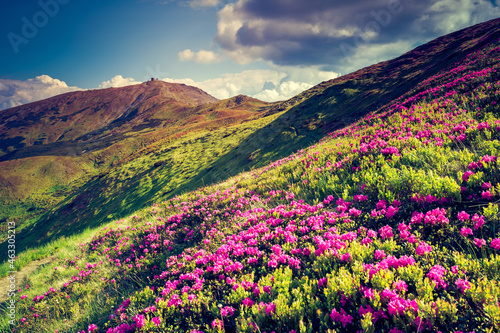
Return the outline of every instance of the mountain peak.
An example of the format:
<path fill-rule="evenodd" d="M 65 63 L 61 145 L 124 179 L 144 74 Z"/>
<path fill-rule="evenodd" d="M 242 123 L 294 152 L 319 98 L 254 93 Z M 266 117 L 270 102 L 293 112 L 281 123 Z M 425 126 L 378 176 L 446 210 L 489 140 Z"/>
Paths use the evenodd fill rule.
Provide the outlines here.
<path fill-rule="evenodd" d="M 179 83 L 170 83 L 162 81 L 149 81 L 144 83 L 122 87 L 71 92 L 5 110 L 0 113 L 0 155 L 27 146 L 50 144 L 60 141 L 68 141 L 86 137 L 91 133 L 102 135 L 110 131 L 124 132 L 133 128 L 156 127 L 163 119 L 176 119 L 182 116 L 178 113 L 188 109 L 220 101 L 198 88 Z"/>

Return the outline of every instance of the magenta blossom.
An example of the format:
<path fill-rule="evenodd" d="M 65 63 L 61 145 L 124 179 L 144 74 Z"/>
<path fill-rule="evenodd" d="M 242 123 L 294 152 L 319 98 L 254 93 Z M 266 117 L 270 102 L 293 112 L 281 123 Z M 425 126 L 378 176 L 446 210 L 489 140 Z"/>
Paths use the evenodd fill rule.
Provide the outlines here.
<path fill-rule="evenodd" d="M 465 237 L 470 236 L 468 235 L 473 235 L 473 232 L 471 228 L 463 227 L 462 227 L 460 231 L 461 235 Z"/>
<path fill-rule="evenodd" d="M 416 251 L 417 255 L 422 256 L 428 253 L 432 252 L 432 246 L 429 245 L 424 242 L 421 242 L 416 249 Z"/>
<path fill-rule="evenodd" d="M 465 293 L 465 291 L 470 289 L 471 287 L 471 285 L 469 281 L 462 279 L 459 278 L 455 283 L 458 289 L 463 293 Z"/>
<path fill-rule="evenodd" d="M 153 322 L 155 326 L 159 326 L 161 322 L 161 318 L 159 317 L 154 317 L 153 319 L 152 317 L 152 322 Z"/>
<path fill-rule="evenodd" d="M 465 221 L 470 219 L 470 215 L 464 211 L 460 211 L 462 212 L 458 213 L 457 218 L 461 221 Z"/>

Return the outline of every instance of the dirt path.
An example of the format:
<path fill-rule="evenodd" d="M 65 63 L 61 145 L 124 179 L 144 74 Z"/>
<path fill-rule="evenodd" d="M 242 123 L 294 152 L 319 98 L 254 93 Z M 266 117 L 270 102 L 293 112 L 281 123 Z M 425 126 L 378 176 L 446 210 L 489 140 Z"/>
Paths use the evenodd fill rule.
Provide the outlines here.
<path fill-rule="evenodd" d="M 34 261 L 24 267 L 19 271 L 15 273 L 15 278 L 16 294 L 18 289 L 25 287 L 25 284 L 27 276 L 34 271 L 40 266 L 48 263 L 52 260 L 50 257 L 46 257 L 46 258 L 39 260 Z M 7 277 L 3 277 L 5 278 L 0 279 L 0 304 L 3 303 L 9 299 L 8 294 L 10 283 Z"/>

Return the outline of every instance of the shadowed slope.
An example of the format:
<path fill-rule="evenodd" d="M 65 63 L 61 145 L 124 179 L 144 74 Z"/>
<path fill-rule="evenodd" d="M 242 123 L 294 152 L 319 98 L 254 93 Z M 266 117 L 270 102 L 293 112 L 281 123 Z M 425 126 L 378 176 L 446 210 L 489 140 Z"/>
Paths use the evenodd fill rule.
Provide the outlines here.
<path fill-rule="evenodd" d="M 187 190 L 222 180 L 245 170 L 265 165 L 271 161 L 280 159 L 319 140 L 327 133 L 345 126 L 369 113 L 380 109 L 415 88 L 417 84 L 438 73 L 445 73 L 470 52 L 500 39 L 500 19 L 495 19 L 444 36 L 418 47 L 395 59 L 379 63 L 329 81 L 323 82 L 284 102 L 273 104 L 267 112 L 271 113 L 287 111 L 273 122 L 251 135 L 236 148 L 201 172 L 186 185 Z M 181 187 L 175 193 L 182 193 L 185 189 Z"/>

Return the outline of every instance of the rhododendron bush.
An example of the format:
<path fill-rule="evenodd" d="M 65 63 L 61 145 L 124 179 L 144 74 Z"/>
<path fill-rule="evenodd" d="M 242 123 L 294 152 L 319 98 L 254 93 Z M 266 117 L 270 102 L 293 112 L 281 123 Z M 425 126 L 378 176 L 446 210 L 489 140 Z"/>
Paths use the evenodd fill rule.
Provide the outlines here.
<path fill-rule="evenodd" d="M 81 256 L 59 260 L 54 271 L 54 285 L 44 293 L 22 297 L 17 302 L 20 314 L 18 331 L 28 332 L 57 326 L 60 333 L 73 327 L 67 319 L 77 317 L 85 295 L 94 294 L 101 310 L 94 316 L 75 325 L 85 332 L 284 332 L 500 332 L 500 215 L 498 209 L 500 198 L 500 76 L 497 45 L 490 45 L 461 59 L 458 66 L 425 81 L 387 107 L 341 130 L 332 133 L 315 145 L 265 167 L 156 205 L 104 229 L 89 242 L 80 245 Z"/>

